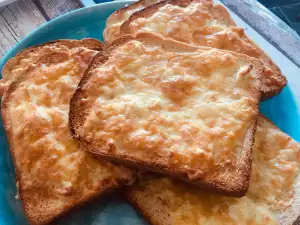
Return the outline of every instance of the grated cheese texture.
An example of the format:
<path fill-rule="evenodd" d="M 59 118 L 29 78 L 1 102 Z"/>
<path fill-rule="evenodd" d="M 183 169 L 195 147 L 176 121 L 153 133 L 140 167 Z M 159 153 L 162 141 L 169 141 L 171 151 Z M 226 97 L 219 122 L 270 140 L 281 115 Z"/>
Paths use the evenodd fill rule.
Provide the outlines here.
<path fill-rule="evenodd" d="M 79 82 L 92 59 L 99 52 L 83 47 L 70 48 L 57 44 L 41 46 L 37 51 L 33 51 L 13 66 L 9 74 L 12 78 L 23 79 L 10 94 L 6 112 L 9 122 L 8 127 L 11 132 L 10 141 L 18 173 L 20 196 L 28 206 L 34 197 L 30 197 L 30 193 L 34 190 L 40 196 L 45 196 L 40 201 L 52 199 L 63 199 L 62 205 L 57 204 L 54 208 L 60 208 L 56 211 L 73 204 L 71 201 L 80 201 L 90 195 L 101 191 L 101 187 L 109 181 L 113 183 L 119 178 L 130 173 L 126 169 L 113 166 L 111 163 L 98 161 L 89 153 L 81 149 L 78 143 L 72 139 L 68 129 L 69 102 L 76 89 Z"/>
<path fill-rule="evenodd" d="M 212 1 L 196 0 L 189 3 L 186 7 L 170 4 L 166 4 L 153 13 L 149 11 L 149 15 L 145 14 L 146 16 L 133 19 L 125 29 L 127 34 L 128 33 L 135 35 L 140 32 L 147 32 L 159 34 L 164 37 L 169 38 L 186 43 L 193 44 L 199 46 L 204 46 L 232 51 L 245 54 L 259 59 L 267 66 L 268 70 L 265 71 L 264 82 L 264 89 L 280 89 L 284 85 L 281 80 L 284 79 L 280 74 L 280 70 L 272 61 L 269 56 L 264 53 L 260 48 L 246 36 L 244 29 L 236 26 L 226 9 L 220 5 L 213 6 Z"/>
<path fill-rule="evenodd" d="M 155 44 L 147 44 L 137 40 L 132 40 L 114 50 L 106 62 L 90 71 L 91 76 L 86 84 L 81 88 L 85 94 L 81 103 L 91 106 L 88 110 L 83 126 L 83 135 L 86 141 L 95 143 L 99 146 L 107 145 L 114 146 L 111 150 L 121 154 L 125 153 L 140 160 L 146 159 L 156 161 L 163 157 L 171 167 L 176 169 L 183 168 L 191 169 L 189 175 L 189 179 L 200 179 L 214 173 L 216 169 L 226 166 L 229 170 L 235 171 L 238 165 L 238 152 L 243 146 L 246 133 L 257 116 L 258 92 L 258 68 L 254 68 L 253 61 L 243 60 L 228 52 L 221 52 L 215 49 L 206 51 L 201 49 L 184 52 L 169 49 L 167 50 Z"/>
<path fill-rule="evenodd" d="M 255 145 L 253 152 L 253 164 L 249 190 L 245 196 L 241 198 L 234 198 L 215 195 L 186 185 L 168 178 L 146 177 L 139 182 L 132 190 L 133 194 L 137 196 L 142 195 L 152 200 L 157 199 L 161 202 L 165 210 L 169 213 L 173 225 L 207 225 L 219 224 L 254 225 L 279 224 L 278 219 L 278 214 L 292 205 L 294 198 L 294 191 L 293 186 L 295 179 L 299 172 L 300 160 L 300 145 L 293 140 L 288 136 L 263 117 L 259 117 Z M 143 209 L 142 204 L 139 208 Z"/>

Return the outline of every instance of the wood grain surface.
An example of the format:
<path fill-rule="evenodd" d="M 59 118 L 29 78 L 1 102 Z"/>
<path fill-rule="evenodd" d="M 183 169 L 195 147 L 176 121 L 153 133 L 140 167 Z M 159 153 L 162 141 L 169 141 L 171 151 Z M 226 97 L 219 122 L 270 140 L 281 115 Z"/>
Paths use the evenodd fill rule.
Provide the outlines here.
<path fill-rule="evenodd" d="M 8 5 L 0 8 L 0 60 L 16 43 L 22 39 L 29 33 L 38 27 L 42 24 L 58 16 L 66 13 L 75 9 L 82 7 L 82 6 L 79 0 L 18 0 L 18 1 Z"/>

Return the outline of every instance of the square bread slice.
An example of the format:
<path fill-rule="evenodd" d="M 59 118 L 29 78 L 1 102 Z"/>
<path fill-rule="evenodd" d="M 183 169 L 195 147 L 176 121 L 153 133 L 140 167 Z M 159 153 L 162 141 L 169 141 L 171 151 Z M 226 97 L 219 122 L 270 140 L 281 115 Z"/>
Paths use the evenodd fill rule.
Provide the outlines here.
<path fill-rule="evenodd" d="M 16 170 L 18 193 L 30 224 L 35 225 L 46 224 L 73 208 L 133 180 L 133 172 L 121 166 L 115 166 L 111 163 L 97 160 L 93 155 L 81 149 L 78 143 L 69 134 L 68 124 L 69 102 L 75 91 L 80 80 L 92 59 L 103 49 L 103 43 L 93 39 L 84 39 L 80 41 L 72 40 L 61 40 L 37 46 L 24 50 L 6 64 L 3 70 L 3 82 L 6 90 L 2 99 L 2 118 L 9 142 L 9 146 Z"/>
<path fill-rule="evenodd" d="M 134 6 L 121 10 L 115 14 L 123 14 L 127 16 L 122 19 L 129 18 L 128 14 L 132 14 L 129 19 L 124 22 L 120 28 L 120 35 L 125 34 L 135 34 L 139 32 L 153 32 L 175 40 L 199 46 L 205 46 L 233 51 L 251 56 L 260 59 L 268 69 L 265 70 L 262 88 L 264 99 L 271 97 L 279 93 L 287 83 L 285 76 L 281 72 L 279 68 L 264 51 L 257 46 L 254 42 L 249 39 L 242 28 L 236 26 L 230 15 L 224 7 L 220 5 L 213 5 L 212 0 L 171 0 L 167 1 L 162 1 L 156 4 L 149 6 L 142 10 L 140 8 L 143 1 L 139 4 L 138 11 L 133 11 L 138 7 Z M 112 19 L 109 19 L 107 24 L 106 33 L 113 28 L 115 31 L 121 22 L 116 22 L 112 25 Z M 115 36 L 105 35 L 105 41 L 109 42 L 113 41 Z M 110 18 L 115 18 L 114 13 Z M 149 4 L 143 4 L 145 7 Z"/>
<path fill-rule="evenodd" d="M 205 224 L 234 225 L 268 225 L 277 224 L 284 225 L 299 224 L 300 220 L 300 213 L 299 209 L 300 197 L 300 178 L 299 174 L 300 162 L 300 144 L 291 139 L 288 135 L 279 130 L 272 122 L 261 116 L 258 119 L 257 131 L 255 135 L 255 142 L 253 150 L 253 157 L 252 172 L 249 189 L 245 197 L 239 198 L 226 197 L 212 194 L 199 190 L 177 181 L 164 177 L 159 177 L 153 174 L 144 174 L 136 184 L 131 187 L 128 193 L 128 198 L 133 205 L 154 225 L 201 225 Z"/>
<path fill-rule="evenodd" d="M 264 70 L 263 64 L 254 58 L 232 52 L 215 49 L 205 49 L 146 33 L 141 33 L 135 37 L 129 36 L 123 36 L 95 58 L 80 83 L 78 88 L 71 101 L 69 121 L 70 128 L 74 138 L 79 140 L 86 149 L 107 159 L 131 166 L 167 174 L 198 185 L 206 189 L 228 195 L 243 196 L 248 187 L 251 167 L 251 151 L 258 112 L 258 107 L 260 96 L 261 75 Z"/>

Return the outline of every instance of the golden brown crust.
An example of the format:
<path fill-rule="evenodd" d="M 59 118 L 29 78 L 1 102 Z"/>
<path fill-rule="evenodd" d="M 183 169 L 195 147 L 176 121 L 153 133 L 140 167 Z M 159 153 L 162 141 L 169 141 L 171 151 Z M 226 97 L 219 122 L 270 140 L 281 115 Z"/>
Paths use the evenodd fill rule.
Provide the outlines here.
<path fill-rule="evenodd" d="M 22 170 L 17 165 L 17 160 L 15 152 L 16 148 L 14 141 L 14 135 L 12 129 L 11 119 L 8 110 L 11 99 L 13 94 L 27 77 L 27 73 L 23 73 L 14 80 L 8 87 L 3 96 L 1 110 L 3 120 L 3 124 L 8 138 L 9 148 L 15 167 L 18 192 L 23 205 L 25 214 L 27 217 L 30 224 L 35 225 L 40 225 L 49 223 L 58 217 L 68 212 L 74 208 L 86 203 L 86 202 L 110 192 L 124 184 L 132 181 L 132 174 L 126 170 L 124 170 L 124 175 L 114 180 L 110 179 L 102 180 L 98 190 L 92 190 L 87 193 L 77 193 L 64 199 L 61 199 L 53 195 L 53 196 L 45 189 L 39 187 L 28 189 L 24 191 L 23 184 L 21 177 Z M 104 44 L 94 39 L 84 39 L 80 41 L 72 40 L 59 40 L 32 47 L 21 52 L 14 58 L 9 61 L 4 68 L 4 72 L 6 73 L 23 58 L 26 58 L 31 53 L 37 51 L 42 47 L 57 43 L 67 47 L 70 49 L 82 46 L 92 50 L 102 50 Z M 58 56 L 57 54 L 54 58 L 50 56 L 42 63 L 55 63 Z"/>
<path fill-rule="evenodd" d="M 170 214 L 171 210 L 168 203 L 164 202 L 164 200 L 159 196 L 154 197 L 149 191 L 147 184 L 144 186 L 139 184 L 143 183 L 141 182 L 150 182 L 163 177 L 157 174 L 148 172 L 143 172 L 138 175 L 136 180 L 134 184 L 126 189 L 126 197 L 129 202 L 147 219 L 151 225 L 174 225 L 174 220 L 173 222 Z M 189 185 L 185 183 L 186 186 L 189 187 Z M 180 181 L 175 181 L 180 183 Z"/>
<path fill-rule="evenodd" d="M 154 200 L 151 196 L 143 195 L 143 193 L 136 192 L 132 189 L 127 192 L 127 198 L 129 201 L 152 225 L 171 225 L 173 224 L 171 220 L 170 215 L 166 206 L 160 198 L 154 198 Z"/>
<path fill-rule="evenodd" d="M 71 107 L 70 109 L 69 122 L 70 130 L 74 138 L 80 141 L 81 144 L 89 151 L 111 161 L 124 164 L 130 166 L 167 174 L 172 176 L 195 184 L 207 190 L 217 192 L 226 195 L 239 197 L 244 195 L 248 187 L 251 168 L 251 151 L 254 139 L 253 138 L 256 126 L 256 119 L 253 121 L 246 134 L 243 145 L 239 152 L 239 167 L 236 174 L 230 174 L 223 171 L 219 171 L 216 176 L 212 177 L 211 180 L 206 180 L 196 179 L 192 181 L 187 174 L 189 172 L 193 173 L 196 171 L 189 171 L 183 168 L 174 170 L 170 166 L 164 157 L 155 161 L 150 161 L 144 158 L 135 159 L 126 153 L 113 153 L 108 149 L 112 149 L 110 145 L 106 143 L 100 146 L 86 140 L 83 134 L 83 125 L 88 113 L 89 103 L 81 104 L 81 99 L 84 99 L 88 97 L 82 88 L 89 80 L 91 76 L 91 71 L 107 61 L 110 56 L 109 54 L 115 49 L 131 40 L 136 39 L 145 43 L 149 42 L 164 47 L 162 48 L 184 51 L 194 51 L 197 49 L 204 49 L 195 46 L 172 40 L 163 38 L 152 34 L 144 33 L 140 33 L 134 39 L 131 35 L 124 36 L 117 40 L 107 47 L 107 52 L 101 53 L 97 55 L 86 72 L 79 85 L 70 103 Z M 242 54 L 232 53 L 242 59 L 251 62 L 257 70 L 255 73 L 259 78 L 264 69 L 262 65 L 259 61 Z M 258 99 L 260 98 L 260 91 L 257 91 L 252 94 Z M 254 107 L 257 107 L 259 101 L 257 101 Z M 225 51 L 219 50 L 222 52 L 227 52 Z"/>
<path fill-rule="evenodd" d="M 128 182 L 129 184 L 132 180 L 130 179 L 121 179 L 110 184 L 111 181 L 104 182 L 101 189 L 96 192 L 92 192 L 88 194 L 85 193 L 84 197 L 79 194 L 77 201 L 71 201 L 66 204 L 66 202 L 59 199 L 52 199 L 50 196 L 48 200 L 44 195 L 39 195 L 41 190 L 37 189 L 25 194 L 25 193 L 20 192 L 20 198 L 22 201 L 24 209 L 24 212 L 28 220 L 31 225 L 41 225 L 48 224 L 59 217 L 69 212 L 86 204 L 90 201 L 94 200 L 98 198 L 106 195 L 118 189 L 122 186 Z M 55 208 L 60 205 L 64 205 L 64 209 L 56 212 Z M 22 189 L 22 185 L 20 183 L 19 189 Z M 53 208 L 53 210 L 49 210 L 49 207 Z M 43 201 L 40 200 L 43 199 Z"/>
<path fill-rule="evenodd" d="M 228 26 L 236 27 L 235 23 L 228 12 L 223 6 L 219 5 L 213 6 L 212 2 L 207 0 L 170 0 L 168 1 L 163 1 L 153 5 L 148 6 L 142 10 L 138 11 L 131 15 L 129 19 L 121 25 L 120 29 L 121 31 L 121 35 L 128 34 L 132 34 L 129 25 L 135 20 L 139 18 L 146 18 L 150 17 L 160 8 L 167 4 L 176 5 L 183 7 L 186 7 L 190 4 L 197 2 L 204 2 L 207 4 L 211 4 L 211 12 L 215 18 L 225 21 Z M 280 93 L 287 83 L 286 77 L 281 73 L 280 69 L 264 51 L 260 48 L 251 40 L 244 33 L 244 37 L 255 49 L 259 55 L 258 59 L 262 60 L 269 69 L 265 71 L 263 80 L 262 87 L 263 94 L 262 99 L 267 99 L 275 95 Z M 233 49 L 226 49 L 229 50 L 235 50 Z"/>

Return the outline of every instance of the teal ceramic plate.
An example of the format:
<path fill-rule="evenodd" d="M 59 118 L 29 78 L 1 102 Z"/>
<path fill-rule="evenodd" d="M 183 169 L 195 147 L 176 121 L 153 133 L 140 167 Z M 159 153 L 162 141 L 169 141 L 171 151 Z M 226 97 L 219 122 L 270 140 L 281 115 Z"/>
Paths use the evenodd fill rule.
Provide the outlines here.
<path fill-rule="evenodd" d="M 96 38 L 102 40 L 102 33 L 105 26 L 105 22 L 107 18 L 112 12 L 130 2 L 114 2 L 101 4 L 77 10 L 56 19 L 42 26 L 16 45 L 0 62 L 0 70 L 7 60 L 26 47 L 56 39 L 81 39 L 87 37 Z M 264 40 L 261 41 L 266 44 L 264 49 L 268 50 L 272 57 L 279 58 L 276 62 L 280 65 L 291 83 L 285 88 L 281 94 L 261 104 L 261 111 L 283 130 L 297 140 L 300 141 L 300 126 L 299 109 L 296 105 L 300 105 L 300 88 L 299 69 L 280 53 Z M 143 225 L 147 224 L 143 218 L 123 199 L 111 197 L 98 202 L 90 204 L 60 219 L 56 224 L 79 225 L 101 225 Z M 2 124 L 0 130 L 0 225 L 16 225 L 27 224 L 22 208 L 19 201 L 15 199 L 16 191 L 14 169 L 8 147 L 7 139 Z M 252 38 L 256 39 L 254 32 L 252 36 Z M 258 41 L 262 37 L 257 37 Z"/>

